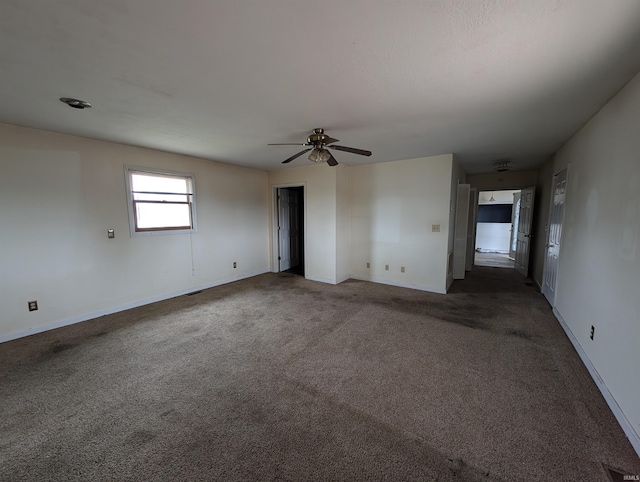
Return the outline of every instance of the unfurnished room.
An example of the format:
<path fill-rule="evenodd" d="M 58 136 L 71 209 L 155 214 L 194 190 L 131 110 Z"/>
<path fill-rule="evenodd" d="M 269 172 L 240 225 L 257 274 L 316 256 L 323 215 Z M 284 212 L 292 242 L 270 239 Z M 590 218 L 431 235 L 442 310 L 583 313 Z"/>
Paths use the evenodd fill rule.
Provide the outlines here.
<path fill-rule="evenodd" d="M 638 0 L 325 0 L 1 0 L 0 5 L 0 481 L 355 481 L 597 481 L 640 480 L 640 13 Z"/>

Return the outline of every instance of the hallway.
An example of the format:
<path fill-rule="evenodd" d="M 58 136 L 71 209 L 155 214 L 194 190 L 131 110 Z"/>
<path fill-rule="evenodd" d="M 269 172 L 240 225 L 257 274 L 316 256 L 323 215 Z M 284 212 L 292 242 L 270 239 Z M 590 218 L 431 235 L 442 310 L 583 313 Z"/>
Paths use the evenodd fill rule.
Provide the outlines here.
<path fill-rule="evenodd" d="M 509 254 L 495 253 L 491 253 L 475 252 L 474 262 L 475 266 L 493 267 L 504 268 L 514 268 L 514 260 L 507 255 Z"/>

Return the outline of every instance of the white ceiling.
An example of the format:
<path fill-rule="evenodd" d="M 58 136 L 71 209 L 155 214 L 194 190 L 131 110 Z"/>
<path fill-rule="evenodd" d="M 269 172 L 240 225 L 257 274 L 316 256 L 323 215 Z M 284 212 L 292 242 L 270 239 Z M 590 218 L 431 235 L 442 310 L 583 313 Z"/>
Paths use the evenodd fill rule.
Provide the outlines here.
<path fill-rule="evenodd" d="M 516 170 L 538 167 L 640 70 L 640 0 L 442 0 L 438 1 L 314 0 L 4 0 L 0 1 L 0 122 L 8 123 L 181 153 L 244 166 L 272 169 L 299 150 L 296 146 L 266 147 L 269 142 L 303 142 L 311 129 L 322 126 L 343 145 L 373 150 L 370 158 L 334 151 L 337 160 L 348 165 L 419 157 L 454 152 L 468 172 L 491 172 L 494 160 L 508 158 Z M 64 96 L 85 99 L 95 107 L 83 111 L 69 108 L 57 100 Z M 309 164 L 303 156 L 288 166 Z"/>

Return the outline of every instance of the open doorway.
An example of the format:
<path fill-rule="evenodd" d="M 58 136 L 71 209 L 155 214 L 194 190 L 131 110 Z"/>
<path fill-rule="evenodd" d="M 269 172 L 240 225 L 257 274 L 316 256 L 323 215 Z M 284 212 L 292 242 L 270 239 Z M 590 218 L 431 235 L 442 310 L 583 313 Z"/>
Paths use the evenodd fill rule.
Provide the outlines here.
<path fill-rule="evenodd" d="M 274 231 L 276 235 L 274 258 L 275 271 L 305 276 L 305 247 L 304 236 L 305 232 L 304 205 L 304 186 L 299 186 L 275 188 L 275 206 Z"/>
<path fill-rule="evenodd" d="M 474 265 L 479 266 L 485 266 L 501 268 L 514 268 L 517 248 L 517 237 L 519 221 L 521 190 L 501 190 L 499 191 L 479 191 L 476 233 L 475 240 Z"/>

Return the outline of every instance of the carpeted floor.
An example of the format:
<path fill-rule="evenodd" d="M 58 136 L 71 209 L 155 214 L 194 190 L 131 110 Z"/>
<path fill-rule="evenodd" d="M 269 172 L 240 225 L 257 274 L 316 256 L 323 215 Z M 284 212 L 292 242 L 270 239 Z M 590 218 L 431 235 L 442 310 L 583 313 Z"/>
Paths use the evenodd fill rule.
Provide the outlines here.
<path fill-rule="evenodd" d="M 456 282 L 448 296 L 350 280 L 335 287 L 288 274 L 267 274 L 0 345 L 0 481 L 141 480 L 286 480 L 557 481 L 562 480 L 607 481 L 603 463 L 631 474 L 640 474 L 640 462 L 542 296 L 514 270 L 475 268 L 466 281 Z"/>

